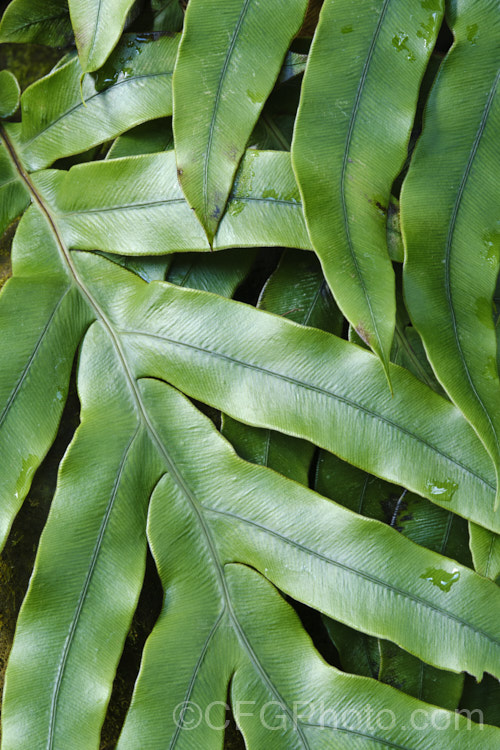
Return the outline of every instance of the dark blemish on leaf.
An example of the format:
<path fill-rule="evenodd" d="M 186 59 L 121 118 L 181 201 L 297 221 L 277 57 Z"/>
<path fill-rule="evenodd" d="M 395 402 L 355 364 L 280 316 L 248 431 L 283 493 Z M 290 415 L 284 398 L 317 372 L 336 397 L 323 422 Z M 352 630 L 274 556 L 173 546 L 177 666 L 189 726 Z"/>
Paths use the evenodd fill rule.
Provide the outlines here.
<path fill-rule="evenodd" d="M 362 324 L 359 324 L 359 325 L 355 327 L 355 330 L 358 335 L 366 344 L 370 346 L 370 335 L 366 330 Z"/>
<path fill-rule="evenodd" d="M 177 168 L 177 173 L 178 177 L 181 177 L 182 176 L 184 172 L 182 168 Z"/>
<path fill-rule="evenodd" d="M 387 207 L 383 206 L 379 201 L 376 201 L 375 204 L 378 209 L 385 214 L 387 214 Z"/>
<path fill-rule="evenodd" d="M 478 38 L 478 24 L 476 23 L 471 25 L 467 26 L 466 31 L 467 35 L 467 39 L 474 47 L 476 43 Z"/>
<path fill-rule="evenodd" d="M 221 210 L 219 206 L 216 206 L 214 210 L 211 214 L 211 218 L 218 220 L 219 218 L 221 214 Z"/>

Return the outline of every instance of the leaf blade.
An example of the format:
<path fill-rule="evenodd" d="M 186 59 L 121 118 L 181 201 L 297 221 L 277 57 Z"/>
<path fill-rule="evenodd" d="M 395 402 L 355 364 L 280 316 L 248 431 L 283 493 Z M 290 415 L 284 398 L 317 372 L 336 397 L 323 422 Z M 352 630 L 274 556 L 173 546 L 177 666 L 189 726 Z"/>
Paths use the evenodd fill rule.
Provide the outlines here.
<path fill-rule="evenodd" d="M 85 75 L 80 89 L 82 70 L 76 56 L 28 88 L 21 97 L 22 125 L 11 125 L 9 132 L 15 138 L 20 157 L 29 171 L 47 167 L 59 158 L 84 151 L 111 138 L 146 120 L 172 115 L 171 84 L 179 36 L 168 37 L 140 36 L 131 34 L 125 36 L 103 69 L 93 75 Z"/>
<path fill-rule="evenodd" d="M 456 41 L 441 69 L 427 105 L 424 130 L 415 151 L 401 197 L 402 224 L 407 252 L 404 270 L 405 294 L 410 315 L 423 340 L 430 361 L 442 385 L 473 426 L 492 458 L 498 482 L 500 467 L 500 412 L 499 408 L 500 382 L 496 366 L 496 342 L 491 306 L 500 260 L 500 230 L 495 217 L 500 194 L 491 169 L 496 134 L 500 121 L 500 99 L 497 94 L 499 77 L 497 45 L 498 17 L 490 3 L 463 3 L 450 8 L 450 20 Z M 443 120 L 442 116 L 457 88 L 462 86 L 468 91 L 460 107 L 460 117 L 454 120 Z M 443 145 L 453 141 L 453 158 L 446 162 L 446 178 L 443 174 Z M 421 216 L 427 216 L 423 232 Z"/>
<path fill-rule="evenodd" d="M 58 47 L 67 46 L 74 39 L 66 0 L 12 0 L 3 14 L 0 23 L 0 43 L 14 42 L 35 43 Z"/>
<path fill-rule="evenodd" d="M 387 372 L 395 321 L 394 277 L 387 249 L 386 222 L 391 186 L 404 162 L 420 84 L 442 17 L 442 2 L 432 2 L 430 16 L 427 3 L 413 4 L 380 0 L 375 4 L 368 1 L 354 5 L 346 0 L 323 4 L 308 62 L 292 145 L 292 158 L 304 202 L 306 220 L 312 241 L 339 307 L 359 334 L 380 358 Z M 345 74 L 331 76 L 331 67 Z M 397 28 L 405 28 L 405 33 L 393 35 Z"/>
<path fill-rule="evenodd" d="M 125 305 L 112 310 L 103 296 L 102 302 L 126 337 L 125 345 L 132 359 L 145 357 L 152 374 L 166 379 L 189 395 L 224 411 L 240 421 L 302 437 L 389 481 L 398 482 L 438 504 L 493 530 L 500 529 L 499 516 L 493 512 L 492 496 L 494 484 L 489 458 L 473 431 L 456 408 L 401 368 L 391 365 L 391 376 L 400 390 L 392 397 L 384 385 L 385 377 L 376 358 L 356 346 L 316 329 L 305 329 L 281 318 L 214 295 L 155 283 L 140 305 Z M 82 273 L 100 300 L 102 292 L 92 281 L 94 260 L 82 256 Z M 234 325 L 223 331 L 218 323 L 220 315 L 229 315 Z M 238 330 L 248 331 L 249 341 L 240 341 Z M 377 436 L 376 440 L 359 439 L 352 433 L 355 424 L 357 436 Z M 189 324 L 183 323 L 185 305 L 190 309 Z M 170 311 L 164 318 L 155 313 L 155 307 Z M 293 414 L 287 414 L 290 401 L 296 405 Z M 415 455 L 421 455 L 420 469 L 415 464 Z M 387 445 L 394 445 L 393 453 L 388 456 Z M 150 327 L 146 331 L 141 321 L 146 319 Z M 287 352 L 286 363 L 280 358 L 283 351 Z"/>
<path fill-rule="evenodd" d="M 4 544 L 12 523 L 28 491 L 35 472 L 54 440 L 65 403 L 74 356 L 82 332 L 88 323 L 88 315 L 71 286 L 51 237 L 43 221 L 35 209 L 31 209 L 23 219 L 16 235 L 13 259 L 14 277 L 8 281 L 2 290 L 0 310 L 0 347 L 10 355 L 1 359 L 0 414 L 0 451 L 10 457 L 4 468 L 0 504 L 0 547 Z M 35 261 L 23 255 L 23 243 L 29 243 L 35 252 Z"/>
<path fill-rule="evenodd" d="M 102 250 L 130 255 L 159 254 L 181 251 L 210 251 L 209 246 L 204 233 L 185 200 L 177 180 L 174 151 L 78 165 L 69 171 L 44 170 L 33 176 L 34 183 L 54 214 L 69 247 L 80 249 L 93 249 L 97 246 Z M 248 152 L 243 161 L 230 200 L 228 210 L 221 223 L 214 244 L 215 249 L 258 247 L 272 245 L 309 247 L 298 191 L 291 167 L 289 154 L 268 152 Z M 119 178 L 120 190 L 115 188 Z"/>
<path fill-rule="evenodd" d="M 250 0 L 227 0 L 221 14 L 218 0 L 191 0 L 186 13 L 185 25 L 174 76 L 174 116 L 173 123 L 179 179 L 187 199 L 205 230 L 211 245 L 225 208 L 235 173 L 253 127 L 278 75 L 289 44 L 300 26 L 306 7 L 306 0 L 278 0 L 271 5 Z"/>
<path fill-rule="evenodd" d="M 124 28 L 128 13 L 133 5 L 134 0 L 90 0 L 68 0 L 70 15 L 82 70 L 86 72 L 91 72 L 96 70 L 104 64 L 115 46 Z"/>

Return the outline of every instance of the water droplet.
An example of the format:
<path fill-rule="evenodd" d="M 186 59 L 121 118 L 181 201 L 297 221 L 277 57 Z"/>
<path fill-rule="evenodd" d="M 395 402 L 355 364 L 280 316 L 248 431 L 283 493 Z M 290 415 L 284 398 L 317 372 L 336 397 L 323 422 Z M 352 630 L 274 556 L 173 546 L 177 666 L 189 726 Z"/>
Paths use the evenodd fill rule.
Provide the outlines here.
<path fill-rule="evenodd" d="M 132 38 L 127 39 L 125 43 L 108 61 L 101 69 L 91 74 L 94 79 L 95 88 L 99 92 L 103 91 L 113 85 L 119 84 L 128 78 L 134 75 L 135 71 L 131 65 L 136 57 L 142 53 L 144 45 L 154 40 L 152 36 L 137 36 Z"/>
<path fill-rule="evenodd" d="M 441 569 L 430 567 L 419 577 L 428 581 L 442 590 L 446 592 L 450 591 L 452 585 L 460 579 L 460 572 L 457 568 L 451 572 Z"/>
<path fill-rule="evenodd" d="M 416 58 L 414 53 L 410 49 L 407 44 L 408 39 L 408 35 L 403 32 L 399 32 L 392 38 L 392 45 L 396 50 L 400 52 L 404 51 L 408 60 L 411 61 L 415 61 Z"/>
<path fill-rule="evenodd" d="M 231 200 L 228 204 L 227 209 L 227 213 L 232 216 L 236 216 L 240 214 L 244 209 L 246 207 L 246 203 L 243 201 L 235 199 L 236 200 Z"/>
<path fill-rule="evenodd" d="M 273 189 L 269 188 L 262 192 L 262 197 L 265 199 L 279 200 L 281 198 L 280 197 L 277 192 Z"/>
<path fill-rule="evenodd" d="M 500 234 L 497 232 L 484 232 L 482 238 L 483 248 L 481 254 L 484 259 L 495 269 L 500 264 Z"/>
<path fill-rule="evenodd" d="M 474 46 L 478 39 L 478 24 L 474 23 L 466 27 L 467 40 Z"/>
<path fill-rule="evenodd" d="M 435 42 L 435 34 L 437 30 L 439 17 L 438 13 L 434 13 L 429 16 L 427 24 L 423 22 L 420 23 L 421 28 L 417 32 L 417 37 L 424 39 L 424 43 L 426 48 L 433 46 Z"/>
<path fill-rule="evenodd" d="M 495 358 L 493 356 L 489 356 L 486 361 L 485 365 L 483 369 L 483 376 L 489 380 L 496 380 L 498 377 L 497 363 Z"/>
<path fill-rule="evenodd" d="M 247 90 L 246 93 L 251 102 L 257 104 L 261 104 L 263 101 L 262 95 L 258 93 L 252 92 L 251 90 Z"/>
<path fill-rule="evenodd" d="M 98 92 L 102 92 L 112 86 L 120 83 L 133 75 L 134 71 L 131 67 L 125 67 L 121 70 L 117 70 L 105 73 L 100 70 L 93 74 L 95 87 Z"/>
<path fill-rule="evenodd" d="M 447 502 L 451 501 L 459 485 L 455 482 L 449 479 L 443 481 L 429 480 L 426 483 L 426 490 L 431 496 L 433 498 L 442 502 Z"/>

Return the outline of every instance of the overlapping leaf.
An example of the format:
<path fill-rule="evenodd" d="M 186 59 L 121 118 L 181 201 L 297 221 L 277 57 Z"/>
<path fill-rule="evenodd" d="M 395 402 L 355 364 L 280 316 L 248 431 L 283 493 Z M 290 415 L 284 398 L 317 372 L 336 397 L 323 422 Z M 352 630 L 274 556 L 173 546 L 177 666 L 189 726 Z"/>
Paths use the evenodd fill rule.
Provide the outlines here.
<path fill-rule="evenodd" d="M 486 0 L 475 2 L 460 1 L 450 3 L 449 17 L 456 41 L 441 69 L 427 105 L 424 130 L 415 152 L 402 194 L 402 221 L 407 251 L 405 267 L 405 293 L 410 315 L 422 338 L 438 379 L 474 427 L 492 457 L 498 481 L 500 465 L 500 383 L 496 362 L 496 340 L 492 315 L 492 300 L 499 268 L 500 243 L 498 169 L 493 168 L 500 124 L 499 65 L 498 42 L 500 19 L 496 5 Z M 459 90 L 460 104 L 454 117 L 447 116 Z"/>
<path fill-rule="evenodd" d="M 102 67 L 117 43 L 125 25 L 128 13 L 134 4 L 134 0 L 68 0 L 70 14 L 81 65 L 83 72 L 92 72 Z"/>
<path fill-rule="evenodd" d="M 34 182 L 55 215 L 67 245 L 72 248 L 89 249 L 96 247 L 111 252 L 148 255 L 183 250 L 201 251 L 210 249 L 205 235 L 185 200 L 177 180 L 174 151 L 126 159 L 115 159 L 76 166 L 69 171 L 43 171 L 34 176 Z M 310 247 L 304 223 L 300 198 L 291 167 L 289 154 L 283 153 L 248 151 L 234 185 L 227 211 L 214 241 L 214 248 L 276 245 Z"/>
<path fill-rule="evenodd" d="M 4 743 L 6 748 L 27 745 L 86 747 L 97 736 L 112 685 L 114 672 L 140 589 L 146 541 L 143 525 L 148 497 L 159 477 L 167 471 L 156 491 L 154 503 L 171 514 L 181 501 L 184 518 L 196 519 L 195 537 L 180 536 L 197 544 L 210 599 L 216 584 L 227 612 L 221 621 L 221 634 L 231 627 L 234 639 L 244 632 L 238 624 L 241 600 L 226 563 L 236 561 L 254 568 L 285 592 L 374 635 L 391 639 L 432 663 L 480 675 L 484 669 L 500 675 L 500 634 L 491 601 L 500 595 L 495 585 L 452 561 L 410 543 L 382 524 L 361 518 L 271 471 L 242 462 L 213 428 L 179 393 L 148 377 L 175 380 L 189 369 L 178 352 L 185 348 L 213 359 L 221 356 L 214 316 L 218 305 L 225 304 L 235 325 L 248 328 L 250 348 L 263 349 L 247 325 L 255 315 L 263 332 L 281 351 L 290 341 L 318 348 L 318 334 L 333 351 L 340 344 L 356 357 L 367 358 L 381 375 L 375 357 L 331 336 L 209 294 L 156 283 L 149 285 L 101 257 L 84 253 L 70 255 L 57 219 L 27 176 L 23 176 L 37 205 L 22 220 L 15 246 L 15 269 L 24 284 L 32 283 L 31 256 L 36 256 L 42 279 L 53 281 L 52 306 L 62 286 L 69 286 L 67 319 L 81 321 L 81 328 L 70 332 L 59 345 L 70 364 L 75 343 L 91 320 L 96 320 L 87 333 L 79 367 L 79 388 L 82 401 L 82 423 L 61 470 L 57 498 L 43 536 L 31 588 L 21 616 L 6 683 Z M 43 310 L 37 309 L 33 324 L 19 332 L 19 316 L 10 316 L 5 330 L 18 361 L 30 363 L 36 353 Z M 185 339 L 175 354 L 140 345 L 145 336 L 162 342 L 171 324 Z M 231 379 L 242 388 L 238 396 L 245 411 L 262 398 L 262 384 L 270 375 L 261 370 L 256 399 L 246 376 Z M 36 454 L 21 446 L 33 470 L 52 441 L 48 430 L 40 434 Z M 444 599 L 427 571 L 443 571 L 455 581 Z M 205 387 L 222 393 L 230 385 L 226 375 L 215 370 Z M 123 565 L 115 596 L 102 595 L 117 564 Z M 224 686 L 237 664 L 230 661 L 213 676 Z M 179 703 L 185 696 L 181 674 L 168 699 Z M 467 427 L 455 408 L 443 400 L 442 407 L 453 412 L 454 430 Z M 446 646 L 425 636 L 429 628 L 446 634 Z M 36 413 L 23 417 L 23 428 L 32 436 Z M 59 382 L 62 404 L 69 371 L 67 364 Z M 241 364 L 226 350 L 227 365 L 242 373 Z M 107 642 L 106 658 L 95 653 L 94 642 Z M 93 686 L 76 699 L 74 684 Z M 185 433 L 199 435 L 194 453 Z M 284 373 L 277 373 L 279 383 L 294 385 Z M 37 384 L 52 394 L 54 380 Z M 429 391 L 434 413 L 441 398 Z M 280 676 L 265 684 L 276 693 Z M 6 287 L 2 300 L 17 283 L 15 277 Z M 41 631 L 52 633 L 41 649 Z M 105 459 L 103 447 L 112 441 L 114 446 Z M 204 337 L 193 351 L 193 335 Z M 6 396 L 17 407 L 17 391 Z M 197 623 L 192 617 L 193 635 L 199 639 Z M 99 614 L 92 603 L 106 601 Z M 29 379 L 32 388 L 38 379 L 34 370 Z M 393 559 L 406 560 L 406 565 L 393 566 Z M 19 465 L 9 469 L 13 477 L 19 473 Z M 27 670 L 38 677 L 26 682 Z M 311 375 L 303 364 L 301 378 Z M 421 394 L 429 389 L 415 382 Z M 243 657 L 250 653 L 244 639 Z M 132 727 L 138 726 L 134 707 Z M 204 565 L 208 549 L 211 565 Z M 194 599 L 199 595 L 200 573 Z M 369 536 L 372 544 L 360 543 Z"/>
<path fill-rule="evenodd" d="M 230 565 L 238 561 L 255 568 L 285 591 L 348 621 L 353 617 L 366 630 L 400 639 L 423 655 L 455 667 L 500 672 L 495 615 L 480 602 L 500 594 L 494 585 L 463 567 L 412 544 L 381 524 L 363 519 L 264 468 L 252 466 L 238 458 L 209 422 L 178 392 L 131 369 L 115 322 L 103 313 L 85 337 L 78 386 L 82 400 L 82 424 L 65 459 L 52 512 L 43 535 L 34 576 L 20 618 L 6 684 L 4 737 L 7 747 L 21 747 L 31 740 L 49 746 L 89 747 L 99 728 L 117 661 L 139 591 L 145 553 L 144 516 L 148 495 L 156 484 L 151 513 L 160 513 L 163 521 L 151 518 L 150 535 L 153 548 L 171 561 L 167 567 L 158 560 L 167 585 L 167 631 L 180 629 L 191 656 L 191 665 L 184 649 L 167 650 L 168 662 L 182 654 L 182 667 L 158 676 L 160 660 L 156 660 L 152 676 L 147 666 L 137 688 L 138 716 L 134 704 L 131 711 L 131 730 L 125 725 L 123 747 L 136 747 L 138 730 L 143 733 L 143 742 L 155 747 L 179 734 L 173 721 L 173 708 L 185 699 L 202 700 L 208 675 L 223 692 L 235 666 L 231 652 L 250 662 L 262 680 L 262 674 L 250 643 L 251 626 L 241 587 L 235 588 Z M 83 256 L 75 261 L 90 283 L 106 270 L 108 291 L 125 273 L 102 259 Z M 426 579 L 427 569 L 452 569 L 456 581 L 444 602 L 441 591 Z M 422 623 L 430 620 L 437 629 L 445 628 L 450 646 L 429 642 L 422 634 Z M 106 595 L 108 573 L 121 565 L 115 596 Z M 279 677 L 263 679 L 267 693 L 279 694 Z M 78 714 L 71 710 L 76 684 L 89 686 L 78 699 Z M 92 647 L 96 639 L 102 643 L 112 631 L 105 658 Z M 121 301 L 109 291 L 110 311 L 120 316 Z M 407 564 L 397 569 L 387 557 L 388 547 Z M 113 448 L 102 465 L 103 448 L 112 438 Z M 360 540 L 369 534 L 374 543 L 360 551 Z M 37 675 L 26 690 L 26 668 Z M 52 635 L 40 649 L 41 630 Z M 261 649 L 272 650 L 272 641 L 261 639 Z M 158 700 L 168 707 L 167 715 L 159 711 Z M 197 441 L 195 455 L 186 435 Z M 195 617 L 188 601 L 204 614 Z M 81 530 L 75 537 L 69 519 Z M 188 545 L 190 568 L 184 566 Z M 264 624 L 254 626 L 262 637 Z M 241 686 L 247 696 L 248 677 Z M 239 618 L 247 611 L 244 628 Z M 99 613 L 91 604 L 101 602 Z M 177 610 L 178 597 L 185 606 Z"/>
<path fill-rule="evenodd" d="M 340 307 L 361 337 L 381 358 L 387 371 L 395 321 L 394 279 L 386 244 L 386 223 L 391 187 L 404 162 L 421 80 L 436 38 L 443 12 L 443 0 L 429 0 L 420 3 L 385 0 L 354 2 L 348 0 L 325 0 L 309 57 L 297 119 L 292 150 L 294 165 L 304 202 L 305 215 L 313 245 L 321 260 L 325 275 Z"/>
<path fill-rule="evenodd" d="M 18 42 L 44 44 L 59 47 L 65 46 L 73 40 L 73 33 L 70 20 L 67 0 L 12 0 L 3 14 L 0 24 L 0 43 L 11 42 Z"/>
<path fill-rule="evenodd" d="M 483 575 L 493 580 L 500 585 L 500 535 L 483 528 L 475 524 L 470 524 L 470 543 L 474 564 L 474 568 Z"/>
<path fill-rule="evenodd" d="M 132 2 L 117 0 L 83 4 L 70 2 L 81 60 L 71 56 L 22 96 L 22 123 L 7 123 L 0 145 L 0 230 L 34 202 L 21 221 L 14 244 L 14 277 L 2 292 L 0 308 L 0 382 L 0 452 L 6 456 L 0 506 L 0 537 L 4 540 L 37 468 L 54 439 L 79 344 L 78 378 L 82 422 L 63 462 L 8 669 L 3 717 L 3 750 L 96 747 L 122 649 L 142 584 L 147 543 L 152 549 L 165 591 L 163 612 L 149 639 L 119 748 L 221 747 L 227 695 L 249 749 L 380 745 L 415 750 L 439 741 L 447 748 L 497 748 L 499 730 L 478 728 L 372 680 L 341 673 L 322 662 L 279 590 L 329 616 L 332 636 L 351 671 L 373 675 L 421 698 L 455 708 L 464 676 L 435 669 L 500 674 L 499 590 L 491 580 L 498 579 L 500 517 L 493 507 L 495 479 L 487 452 L 458 409 L 400 367 L 388 365 L 393 297 L 389 258 L 402 260 L 395 212 L 385 224 L 391 183 L 402 163 L 419 83 L 443 11 L 441 0 L 422 0 L 418 8 L 388 0 L 356 6 L 355 23 L 333 24 L 355 7 L 344 0 L 327 1 L 312 52 L 294 155 L 313 240 L 335 294 L 331 257 L 349 245 L 369 284 L 360 296 L 360 274 L 339 287 L 354 310 L 368 309 L 384 290 L 386 317 L 370 317 L 384 332 L 374 344 L 362 323 L 357 330 L 383 359 L 395 390 L 392 399 L 377 360 L 370 353 L 327 333 L 294 325 L 293 320 L 340 334 L 342 321 L 312 254 L 289 250 L 262 293 L 257 310 L 205 292 L 231 296 L 250 270 L 259 245 L 311 248 L 289 154 L 248 150 L 236 172 L 248 136 L 270 91 L 305 2 L 264 5 L 256 0 L 231 0 L 223 6 L 192 0 L 176 76 L 176 145 L 202 148 L 204 158 L 187 166 L 206 178 L 205 191 L 181 169 L 187 203 L 177 180 L 172 144 L 170 88 L 178 37 L 125 35 L 112 53 Z M 390 486 L 322 452 L 314 486 L 332 501 L 272 471 L 243 462 L 206 418 L 172 386 L 225 412 L 223 430 L 242 455 L 307 484 L 314 443 L 358 466 L 428 497 L 435 506 L 405 491 L 393 506 L 389 527 L 380 502 L 352 508 L 343 470 L 384 489 Z M 0 32 L 55 45 L 68 30 L 63 3 L 13 0 Z M 334 40 L 325 91 L 349 114 L 325 119 L 336 162 L 322 157 L 320 136 L 311 139 L 313 161 L 306 164 L 304 122 L 313 134 L 317 112 L 305 107 L 318 94 L 323 55 Z M 295 104 L 282 113 L 277 103 L 292 83 L 277 87 L 249 142 L 287 150 Z M 422 378 L 418 334 L 403 320 L 391 355 Z M 488 676 L 479 688 L 467 679 L 462 706 L 490 705 L 499 683 Z M 105 161 L 48 171 L 56 160 L 89 151 L 76 161 L 104 156 L 99 144 L 118 136 Z M 180 11 L 154 0 L 155 28 L 170 30 Z M 9 74 L 1 73 L 0 114 L 9 117 L 16 103 Z M 463 37 L 470 3 L 450 2 L 450 21 Z M 465 28 L 477 60 L 484 61 L 482 20 Z M 398 714 L 395 725 L 374 728 L 368 713 L 389 707 Z M 457 544 L 467 526 L 454 512 L 470 520 L 470 544 L 478 576 Z M 306 66 L 305 54 L 288 53 L 281 80 Z M 475 160 L 461 197 L 478 192 Z M 191 98 L 206 128 L 189 135 L 196 123 L 193 111 L 180 105 Z M 491 121 L 485 118 L 474 156 L 482 156 Z M 209 240 L 188 207 L 202 196 L 206 212 L 198 211 Z M 449 59 L 470 64 L 461 40 Z M 347 59 L 338 42 L 345 37 L 358 54 Z M 222 55 L 202 23 L 224 39 Z M 423 710 L 430 721 L 422 730 L 411 718 Z M 189 726 L 189 705 L 196 705 L 202 720 Z M 478 424 L 451 393 L 487 446 Z M 107 258 L 73 250 L 100 250 Z M 375 666 L 370 643 L 381 653 Z M 313 186 L 317 168 L 325 180 Z"/>
<path fill-rule="evenodd" d="M 34 170 L 48 166 L 61 157 L 81 152 L 103 142 L 144 121 L 172 114 L 171 82 L 178 44 L 178 36 L 125 35 L 106 65 L 95 75 L 85 75 L 80 89 L 82 71 L 78 59 L 74 57 L 28 88 L 21 98 L 22 123 L 10 123 L 6 126 L 12 138 L 16 141 L 19 155 L 27 169 Z"/>
<path fill-rule="evenodd" d="M 259 309 L 273 312 L 303 325 L 310 325 L 338 334 L 342 331 L 343 319 L 333 300 L 317 260 L 314 256 L 291 250 L 284 253 L 276 270 L 268 280 L 262 291 L 258 304 Z M 314 449 L 311 443 L 276 431 L 244 425 L 223 414 L 222 425 L 222 433 L 234 446 L 238 454 L 247 460 L 269 467 L 307 486 L 310 467 Z M 208 291 L 219 291 L 213 288 Z"/>
<path fill-rule="evenodd" d="M 184 31 L 174 78 L 174 131 L 179 179 L 187 199 L 205 230 L 211 244 L 224 211 L 234 177 L 252 129 L 277 78 L 290 42 L 300 26 L 306 9 L 306 0 L 276 0 L 272 4 L 253 0 L 226 0 L 222 6 L 217 0 L 191 0 L 187 10 Z"/>
<path fill-rule="evenodd" d="M 468 527 L 463 519 L 406 491 L 399 495 L 397 488 L 345 463 L 331 454 L 321 451 L 316 460 L 312 485 L 317 491 L 354 511 L 387 523 L 401 533 L 422 545 L 453 558 L 466 565 L 472 564 L 468 547 Z M 375 677 L 421 699 L 451 709 L 457 708 L 463 687 L 463 676 L 433 668 L 388 641 L 377 639 L 355 631 L 336 621 L 325 617 L 325 624 L 338 651 L 343 668 L 352 673 Z M 265 286 L 259 302 L 259 307 L 277 312 L 286 310 L 285 315 L 302 324 L 316 325 L 324 330 L 341 325 L 338 313 L 325 291 L 326 283 L 322 274 L 309 257 L 302 253 L 289 251 Z M 256 463 L 268 466 L 308 486 L 311 457 L 310 444 L 273 431 L 247 427 L 225 415 L 222 430 L 241 456 Z M 490 533 L 480 527 L 474 526 L 478 532 Z M 440 583 L 446 588 L 445 580 Z"/>

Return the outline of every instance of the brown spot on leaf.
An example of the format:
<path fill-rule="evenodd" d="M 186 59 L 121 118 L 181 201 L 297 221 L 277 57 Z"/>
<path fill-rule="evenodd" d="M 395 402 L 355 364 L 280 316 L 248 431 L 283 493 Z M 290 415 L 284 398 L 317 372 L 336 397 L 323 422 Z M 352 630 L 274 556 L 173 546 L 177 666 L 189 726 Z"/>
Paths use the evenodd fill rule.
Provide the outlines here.
<path fill-rule="evenodd" d="M 355 330 L 359 337 L 369 346 L 370 346 L 370 335 L 361 323 L 360 325 L 356 326 Z"/>

